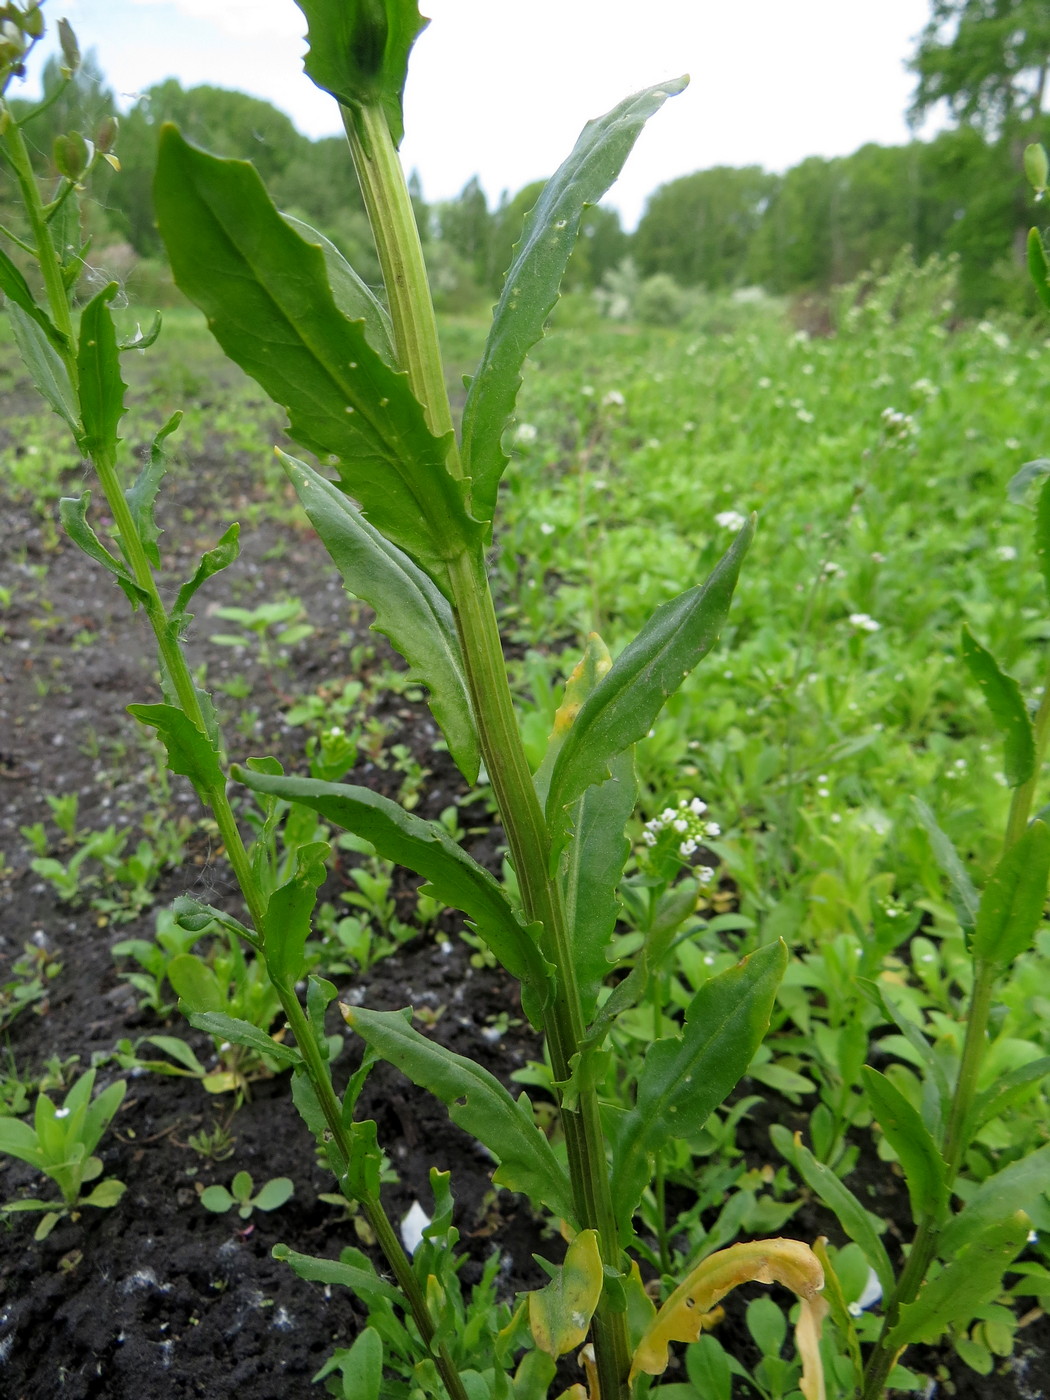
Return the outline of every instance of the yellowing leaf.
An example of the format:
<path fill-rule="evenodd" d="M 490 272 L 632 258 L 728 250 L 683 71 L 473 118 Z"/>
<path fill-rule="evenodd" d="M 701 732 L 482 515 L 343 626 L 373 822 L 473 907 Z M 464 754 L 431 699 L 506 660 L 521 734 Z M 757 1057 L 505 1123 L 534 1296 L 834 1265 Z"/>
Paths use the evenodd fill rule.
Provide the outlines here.
<path fill-rule="evenodd" d="M 565 1354 L 584 1341 L 602 1290 L 603 1272 L 596 1230 L 585 1230 L 576 1235 L 568 1248 L 564 1262 L 555 1278 L 545 1288 L 528 1294 L 530 1329 L 538 1347 L 554 1357 Z"/>
<path fill-rule="evenodd" d="M 670 1296 L 658 1312 L 635 1352 L 630 1377 L 632 1381 L 640 1374 L 661 1375 L 669 1362 L 668 1346 L 672 1341 L 693 1342 L 700 1337 L 706 1316 L 727 1293 L 740 1284 L 751 1281 L 785 1285 L 797 1294 L 802 1304 L 796 1330 L 796 1341 L 804 1367 L 800 1387 L 807 1400 L 825 1400 L 825 1387 L 819 1349 L 820 1330 L 828 1306 L 819 1295 L 825 1283 L 822 1267 L 810 1247 L 799 1241 L 780 1238 L 738 1244 L 707 1257 Z"/>

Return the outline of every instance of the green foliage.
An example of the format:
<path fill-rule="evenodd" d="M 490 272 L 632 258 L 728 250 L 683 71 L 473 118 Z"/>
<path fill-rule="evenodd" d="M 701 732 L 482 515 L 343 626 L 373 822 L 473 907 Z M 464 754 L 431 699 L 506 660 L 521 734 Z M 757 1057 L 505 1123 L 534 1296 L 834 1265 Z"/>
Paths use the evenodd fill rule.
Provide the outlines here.
<path fill-rule="evenodd" d="M 252 1176 L 246 1171 L 240 1171 L 234 1176 L 229 1189 L 219 1184 L 204 1188 L 200 1196 L 201 1205 L 211 1213 L 224 1214 L 237 1207 L 240 1219 L 249 1219 L 255 1209 L 270 1213 L 285 1204 L 294 1194 L 294 1184 L 288 1177 L 279 1177 L 268 1180 L 255 1192 Z"/>
<path fill-rule="evenodd" d="M 118 1203 L 127 1188 L 113 1177 L 100 1180 L 103 1170 L 102 1160 L 93 1153 L 124 1099 L 126 1082 L 114 1082 L 92 1099 L 96 1070 L 86 1071 L 68 1091 L 59 1109 L 44 1092 L 37 1096 L 32 1125 L 13 1117 L 0 1117 L 0 1152 L 20 1159 L 48 1177 L 61 1192 L 61 1203 L 27 1197 L 0 1206 L 1 1213 L 33 1212 L 42 1214 L 34 1236 L 38 1240 L 45 1239 L 59 1220 L 89 1205 L 110 1209 Z M 85 1195 L 83 1187 L 92 1182 L 98 1183 Z"/>

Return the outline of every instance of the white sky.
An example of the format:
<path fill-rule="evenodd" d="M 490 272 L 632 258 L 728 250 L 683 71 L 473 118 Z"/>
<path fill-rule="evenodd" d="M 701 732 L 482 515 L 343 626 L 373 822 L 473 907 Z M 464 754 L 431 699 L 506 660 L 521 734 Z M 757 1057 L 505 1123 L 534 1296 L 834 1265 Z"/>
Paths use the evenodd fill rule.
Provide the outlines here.
<path fill-rule="evenodd" d="M 909 139 L 904 117 L 913 82 L 904 65 L 929 14 L 928 0 L 567 0 L 424 0 L 420 7 L 433 20 L 413 50 L 406 99 L 405 167 L 419 170 L 428 201 L 452 197 L 477 173 L 490 199 L 552 173 L 571 147 L 583 123 L 639 88 L 688 71 L 692 85 L 652 119 L 611 198 L 630 226 L 637 220 L 647 194 L 663 181 L 714 165 L 758 164 L 781 171 L 809 155 L 845 155 L 868 141 L 892 145 Z M 139 91 L 166 78 L 240 88 L 280 106 L 311 138 L 340 131 L 334 102 L 305 79 L 301 66 L 305 20 L 290 0 L 45 0 L 49 27 L 64 14 L 73 24 L 83 49 L 95 48 L 103 70 L 125 105 Z"/>

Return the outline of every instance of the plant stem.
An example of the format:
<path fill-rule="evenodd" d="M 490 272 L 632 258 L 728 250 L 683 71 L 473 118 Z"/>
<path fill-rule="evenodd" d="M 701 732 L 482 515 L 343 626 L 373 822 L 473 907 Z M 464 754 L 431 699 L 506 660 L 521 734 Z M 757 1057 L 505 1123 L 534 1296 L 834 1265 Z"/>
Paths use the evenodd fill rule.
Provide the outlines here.
<path fill-rule="evenodd" d="M 208 732 L 197 689 L 159 593 L 153 573 L 112 457 L 96 457 L 93 463 L 113 518 L 120 544 L 136 584 L 143 592 L 145 609 L 164 668 L 182 710 L 203 736 Z M 23 138 L 13 123 L 4 134 L 35 238 L 53 320 L 70 344 L 64 359 L 73 385 L 77 382 L 72 318 L 61 270 L 49 231 Z M 434 1347 L 435 1325 L 410 1263 L 378 1196 L 361 1201 L 369 1222 L 404 1295 L 425 1345 L 434 1358 L 451 1400 L 468 1400 L 461 1378 L 444 1344 Z M 345 1160 L 350 1161 L 353 1149 L 327 1067 L 294 989 L 274 978 L 274 986 L 303 1058 L 327 1123 Z M 267 902 L 253 874 L 251 863 L 223 783 L 202 795 L 214 817 L 255 930 L 263 934 Z"/>
<path fill-rule="evenodd" d="M 573 956 L 557 880 L 553 875 L 550 838 L 520 736 L 483 554 L 480 548 L 471 556 L 464 553 L 449 563 L 452 597 L 484 760 L 498 804 L 527 919 L 542 926 L 543 952 L 556 969 L 555 991 L 544 1022 L 555 1079 L 563 1086 L 569 1083 L 585 1032 Z M 401 164 L 382 110 L 368 106 L 342 113 L 385 281 L 400 365 L 425 409 L 430 430 L 440 437 L 451 430 L 452 422 L 432 301 L 419 237 Z M 596 1090 L 582 1086 L 571 1109 L 563 1102 L 562 1115 L 575 1207 L 582 1227 L 597 1229 L 604 1264 L 620 1272 L 621 1254 L 609 1180 Z M 625 1316 L 612 1312 L 604 1295 L 593 1320 L 593 1334 L 602 1400 L 626 1400 L 629 1359 Z M 451 474 L 461 478 L 463 469 L 453 440 L 446 460 Z"/>

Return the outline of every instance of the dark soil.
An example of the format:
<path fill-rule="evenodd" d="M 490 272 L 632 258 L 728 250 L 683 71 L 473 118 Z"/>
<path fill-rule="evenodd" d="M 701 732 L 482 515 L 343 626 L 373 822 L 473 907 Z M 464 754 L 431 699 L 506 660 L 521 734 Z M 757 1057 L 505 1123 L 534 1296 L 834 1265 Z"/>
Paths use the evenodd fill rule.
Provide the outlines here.
<path fill-rule="evenodd" d="M 333 1189 L 280 1077 L 253 1084 L 251 1098 L 230 1118 L 228 1097 L 209 1097 L 195 1080 L 132 1074 L 123 1106 L 100 1149 L 106 1173 L 128 1184 L 127 1194 L 114 1210 L 87 1209 L 36 1244 L 33 1217 L 17 1214 L 0 1234 L 0 1394 L 13 1400 L 182 1400 L 305 1400 L 322 1392 L 310 1380 L 336 1344 L 348 1345 L 365 1314 L 351 1295 L 302 1281 L 270 1255 L 275 1242 L 328 1257 L 360 1241 L 353 1222 L 318 1196 Z M 0 681 L 0 853 L 0 986 L 27 942 L 61 965 L 46 998 L 13 1019 L 5 1050 L 22 1077 L 38 1077 L 47 1061 L 79 1057 L 79 1070 L 126 1037 L 179 1033 L 207 1060 L 212 1043 L 180 1022 L 143 1011 L 110 952 L 115 941 L 153 934 L 154 909 L 118 924 L 85 904 L 63 904 L 29 866 L 32 853 L 18 829 L 51 818 L 45 796 L 78 793 L 80 829 L 128 826 L 135 840 L 158 803 L 189 828 L 181 867 L 167 871 L 155 893 L 159 906 L 184 891 L 236 910 L 230 879 L 185 779 L 160 780 L 155 750 L 124 712 L 126 703 L 160 699 L 146 626 L 109 578 L 21 501 L 5 499 L 0 517 L 0 586 L 12 590 L 3 623 Z M 297 523 L 265 522 L 246 531 L 242 559 L 201 594 L 192 658 L 207 665 L 209 687 L 236 674 L 250 682 L 246 702 L 216 695 L 234 754 L 274 753 L 301 770 L 303 734 L 281 718 L 289 700 L 350 678 L 348 655 L 360 643 L 376 648 L 365 668 L 392 664 L 390 654 L 352 611 L 316 539 Z M 470 1276 L 493 1249 L 502 1252 L 505 1296 L 544 1281 L 532 1253 L 557 1257 L 558 1243 L 522 1200 L 491 1188 L 491 1163 L 434 1102 L 382 1065 L 369 1080 L 361 1111 L 374 1118 L 398 1176 L 386 1202 L 395 1220 L 416 1200 L 429 1205 L 428 1168 L 450 1169 Z M 475 968 L 450 919 L 439 935 L 421 934 L 355 984 L 341 978 L 340 994 L 381 1010 L 413 1004 L 435 1012 L 432 1035 L 481 1061 L 503 1081 L 541 1051 L 521 1020 L 514 988 L 501 972 Z M 926 1395 L 988 1400 L 1039 1400 L 1050 1378 L 1050 1327 L 1042 1317 L 1020 1332 L 1018 1352 L 988 1377 L 977 1377 L 950 1354 L 911 1355 L 908 1363 L 932 1377 Z M 289 594 L 303 599 L 318 632 L 277 669 L 208 642 L 207 608 L 231 601 L 247 606 Z M 214 442 L 193 465 L 193 492 L 176 478 L 165 509 L 179 525 L 174 573 L 192 568 L 198 548 L 213 544 L 225 502 L 252 503 L 252 479 Z M 434 817 L 462 790 L 424 704 L 388 691 L 376 703 L 388 728 L 433 774 L 419 812 Z M 243 1221 L 203 1210 L 198 1190 L 249 1170 L 258 1184 L 277 1175 L 292 1177 L 296 1194 L 284 1207 Z M 908 1205 L 900 1184 L 872 1154 L 850 1179 L 854 1191 L 871 1190 L 901 1239 Z M 751 1165 L 769 1161 L 768 1122 L 803 1123 L 797 1108 L 769 1101 L 743 1122 L 739 1140 Z M 218 1163 L 199 1156 L 187 1138 L 229 1117 L 234 1155 Z M 0 1202 L 50 1189 L 27 1167 L 6 1157 L 0 1172 Z M 841 1237 L 834 1222 L 809 1201 L 790 1224 L 801 1238 Z M 721 1336 L 728 1350 L 755 1361 L 740 1302 L 731 1303 Z M 364 758 L 352 778 L 396 793 L 397 775 Z M 496 864 L 499 832 L 475 838 L 475 857 Z M 357 1054 L 349 1040 L 337 1067 L 348 1074 Z M 99 1086 L 121 1077 L 110 1063 L 99 1070 Z"/>

